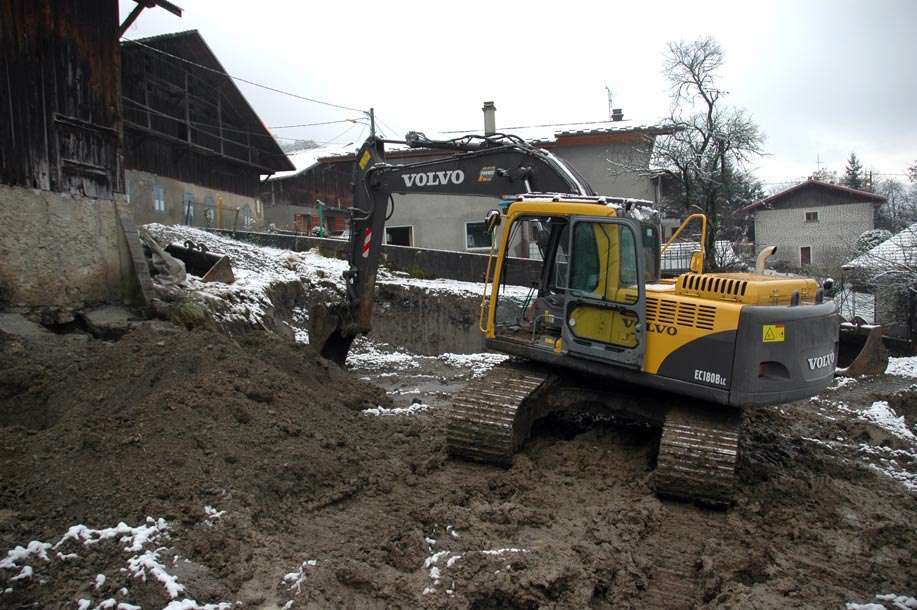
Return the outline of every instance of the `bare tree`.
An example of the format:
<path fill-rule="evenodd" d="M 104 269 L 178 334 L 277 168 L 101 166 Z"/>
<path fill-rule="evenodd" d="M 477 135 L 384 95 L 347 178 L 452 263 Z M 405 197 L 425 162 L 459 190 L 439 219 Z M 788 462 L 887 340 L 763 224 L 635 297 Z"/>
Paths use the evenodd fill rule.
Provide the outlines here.
<path fill-rule="evenodd" d="M 716 260 L 715 244 L 719 227 L 720 211 L 732 195 L 730 185 L 736 183 L 735 175 L 745 171 L 745 164 L 752 158 L 763 154 L 764 135 L 745 110 L 728 107 L 724 102 L 727 93 L 717 87 L 718 70 L 722 67 L 724 52 L 715 39 L 707 37 L 690 42 L 671 42 L 662 68 L 671 88 L 672 105 L 668 122 L 675 133 L 658 138 L 654 151 L 653 163 L 675 179 L 680 188 L 674 198 L 685 211 L 698 209 L 707 215 L 708 229 L 704 250 L 708 267 L 712 267 Z"/>

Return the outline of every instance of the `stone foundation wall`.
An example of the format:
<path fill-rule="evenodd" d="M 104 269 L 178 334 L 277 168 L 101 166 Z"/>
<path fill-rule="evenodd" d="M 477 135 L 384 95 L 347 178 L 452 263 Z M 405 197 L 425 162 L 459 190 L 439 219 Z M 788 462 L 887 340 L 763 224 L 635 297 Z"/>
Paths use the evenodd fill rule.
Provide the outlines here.
<path fill-rule="evenodd" d="M 97 199 L 0 185 L 0 307 L 50 307 L 77 309 L 96 303 L 135 302 L 136 284 L 130 253 L 119 219 L 118 206 L 127 206 L 123 199 Z"/>

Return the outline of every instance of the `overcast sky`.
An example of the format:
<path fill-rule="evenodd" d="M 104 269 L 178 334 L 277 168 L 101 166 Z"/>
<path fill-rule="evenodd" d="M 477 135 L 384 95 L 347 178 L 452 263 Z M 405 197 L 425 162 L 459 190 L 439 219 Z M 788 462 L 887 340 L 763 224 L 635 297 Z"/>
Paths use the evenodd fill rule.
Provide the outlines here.
<path fill-rule="evenodd" d="M 865 168 L 886 174 L 902 174 L 917 156 L 917 0 L 786 0 L 755 2 L 604 2 L 513 2 L 465 0 L 458 2 L 347 1 L 295 2 L 275 0 L 242 3 L 219 0 L 171 0 L 185 10 L 181 19 L 159 8 L 145 10 L 124 37 L 132 39 L 197 28 L 229 74 L 295 94 L 354 109 L 375 109 L 380 129 L 389 137 L 401 138 L 409 129 L 429 133 L 482 128 L 482 101 L 495 101 L 498 131 L 517 126 L 591 122 L 608 120 L 607 87 L 631 124 L 654 124 L 668 113 L 669 94 L 660 69 L 668 41 L 714 36 L 726 52 L 719 86 L 729 92 L 727 103 L 747 109 L 767 137 L 768 156 L 756 162 L 756 176 L 767 184 L 803 178 L 822 166 L 842 173 L 849 154 L 855 151 Z M 282 129 L 277 127 L 360 118 L 362 113 L 305 101 L 237 82 L 264 123 L 278 136 L 344 144 L 361 141 L 368 134 L 362 122 Z M 122 21 L 135 2 L 120 0 Z"/>

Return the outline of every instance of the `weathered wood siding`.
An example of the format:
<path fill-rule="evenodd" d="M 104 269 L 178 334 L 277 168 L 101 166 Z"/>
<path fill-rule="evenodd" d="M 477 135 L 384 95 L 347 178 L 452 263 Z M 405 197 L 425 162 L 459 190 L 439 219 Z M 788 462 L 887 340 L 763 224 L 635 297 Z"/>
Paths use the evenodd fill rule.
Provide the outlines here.
<path fill-rule="evenodd" d="M 126 42 L 122 48 L 126 169 L 148 172 L 188 183 L 254 198 L 260 193 L 260 175 L 293 167 L 231 80 L 198 33 L 193 31 Z"/>
<path fill-rule="evenodd" d="M 114 192 L 123 192 L 123 165 L 121 149 L 120 49 L 118 41 L 118 4 L 116 0 L 4 0 L 0 5 L 0 170 L 0 181 L 4 184 L 108 199 Z"/>
<path fill-rule="evenodd" d="M 353 206 L 353 161 L 321 163 L 300 174 L 286 178 L 266 181 L 261 187 L 260 197 L 266 205 L 275 205 L 314 206 L 318 200 L 330 206 L 348 208 Z"/>

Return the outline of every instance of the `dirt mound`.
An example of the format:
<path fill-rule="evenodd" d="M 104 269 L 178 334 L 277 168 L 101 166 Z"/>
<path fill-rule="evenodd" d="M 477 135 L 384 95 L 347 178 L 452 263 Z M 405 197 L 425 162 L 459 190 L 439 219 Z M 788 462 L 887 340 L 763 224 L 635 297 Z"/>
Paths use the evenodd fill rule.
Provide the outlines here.
<path fill-rule="evenodd" d="M 56 540 L 62 536 L 61 524 L 113 525 L 121 521 L 141 525 L 149 515 L 190 526 L 211 523 L 205 506 L 248 513 L 256 529 L 279 531 L 287 525 L 291 512 L 316 509 L 342 501 L 367 485 L 365 434 L 380 423 L 359 415 L 358 410 L 388 404 L 384 391 L 359 381 L 318 357 L 308 346 L 297 345 L 261 332 L 234 338 L 206 330 L 188 332 L 166 323 L 149 323 L 115 343 L 59 337 L 41 344 L 25 343 L 5 337 L 0 358 L 0 448 L 0 493 L 3 500 L 3 541 Z M 235 556 L 251 545 L 251 534 L 237 530 L 226 539 L 214 538 L 202 548 L 183 553 L 187 558 L 203 554 L 233 590 L 252 569 Z M 214 556 L 213 544 L 223 548 L 223 559 Z"/>
<path fill-rule="evenodd" d="M 838 608 L 849 602 L 876 602 L 876 595 L 915 595 L 917 578 L 911 550 L 917 546 L 917 501 L 910 489 L 917 471 L 911 442 L 861 417 L 839 417 L 850 404 L 841 388 L 823 399 L 754 411 L 746 416 L 736 506 L 721 513 L 655 498 L 650 481 L 659 432 L 643 426 L 604 421 L 542 421 L 509 470 L 445 459 L 445 401 L 469 375 L 471 361 L 451 369 L 447 359 L 423 358 L 424 367 L 373 364 L 367 357 L 352 375 L 320 359 L 311 349 L 262 332 L 230 337 L 202 327 L 190 332 L 162 322 L 147 322 L 114 343 L 70 335 L 27 341 L 0 335 L 0 551 L 0 606 L 7 608 L 256 608 L 607 609 L 614 608 Z M 895 391 L 863 383 L 847 396 L 888 401 L 913 419 L 914 390 L 902 382 Z M 389 395 L 362 377 L 394 389 Z"/>

